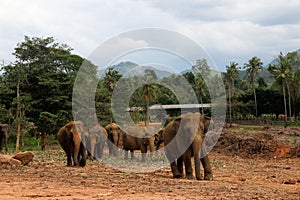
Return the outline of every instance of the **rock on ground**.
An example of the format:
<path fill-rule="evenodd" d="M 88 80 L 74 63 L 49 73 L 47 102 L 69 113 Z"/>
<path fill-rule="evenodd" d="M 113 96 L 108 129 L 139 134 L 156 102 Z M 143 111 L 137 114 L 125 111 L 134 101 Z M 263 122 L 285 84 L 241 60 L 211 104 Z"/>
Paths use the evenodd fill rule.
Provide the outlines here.
<path fill-rule="evenodd" d="M 26 165 L 33 160 L 34 155 L 33 152 L 28 151 L 26 152 L 17 153 L 16 155 L 12 156 L 0 154 L 0 165 L 6 164 L 9 165 Z"/>

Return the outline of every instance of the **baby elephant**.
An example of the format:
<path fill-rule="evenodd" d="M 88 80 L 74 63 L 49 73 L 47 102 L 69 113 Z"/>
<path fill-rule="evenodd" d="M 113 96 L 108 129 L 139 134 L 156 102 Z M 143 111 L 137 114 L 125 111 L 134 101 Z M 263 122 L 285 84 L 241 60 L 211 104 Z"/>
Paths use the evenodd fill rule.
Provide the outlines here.
<path fill-rule="evenodd" d="M 91 156 L 92 161 L 93 160 L 96 158 L 102 158 L 103 156 L 103 151 L 104 147 L 107 137 L 107 133 L 106 129 L 99 124 L 95 124 L 93 127 L 89 128 L 88 134 L 87 132 L 85 136 L 86 147 Z"/>
<path fill-rule="evenodd" d="M 123 134 L 123 148 L 125 151 L 125 159 L 128 159 L 128 151 L 132 152 L 131 153 L 131 159 L 134 159 L 134 150 L 141 150 L 142 156 L 142 162 L 145 162 L 146 158 L 146 154 L 149 145 L 150 151 L 151 152 L 155 151 L 154 146 L 154 136 L 151 135 L 150 130 L 146 127 L 135 126 L 131 126 L 126 129 L 126 132 L 127 133 Z"/>
<path fill-rule="evenodd" d="M 84 167 L 86 164 L 86 149 L 83 144 L 81 138 L 83 135 L 84 130 L 84 126 L 82 122 L 80 121 L 71 121 L 60 129 L 57 134 L 58 140 L 61 146 L 65 152 L 67 156 L 67 164 L 68 166 L 72 166 L 72 159 L 73 161 L 73 165 L 76 166 L 80 166 Z"/>
<path fill-rule="evenodd" d="M 107 138 L 108 139 L 107 142 L 109 149 L 109 155 L 111 155 L 116 156 L 118 153 L 118 149 L 122 147 L 122 137 L 125 133 L 118 124 L 114 123 L 111 123 L 106 126 L 105 127 L 106 130 L 108 135 Z"/>

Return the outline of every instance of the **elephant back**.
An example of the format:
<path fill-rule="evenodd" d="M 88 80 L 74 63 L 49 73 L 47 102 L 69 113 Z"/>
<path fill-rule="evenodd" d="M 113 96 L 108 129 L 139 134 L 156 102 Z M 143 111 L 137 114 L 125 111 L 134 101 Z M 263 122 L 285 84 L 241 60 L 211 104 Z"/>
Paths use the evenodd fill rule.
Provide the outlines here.
<path fill-rule="evenodd" d="M 152 136 L 151 131 L 149 128 L 142 126 L 130 126 L 126 128 L 125 131 L 128 135 L 139 138 L 150 138 Z"/>

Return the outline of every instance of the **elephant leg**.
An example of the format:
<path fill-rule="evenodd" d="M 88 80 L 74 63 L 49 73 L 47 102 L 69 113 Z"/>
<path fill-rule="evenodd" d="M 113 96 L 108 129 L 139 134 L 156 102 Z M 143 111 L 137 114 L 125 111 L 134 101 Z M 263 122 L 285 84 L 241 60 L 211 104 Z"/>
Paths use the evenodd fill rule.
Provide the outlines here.
<path fill-rule="evenodd" d="M 142 157 L 142 162 L 145 162 L 146 160 L 147 146 L 143 146 L 141 149 Z"/>
<path fill-rule="evenodd" d="M 206 156 L 200 159 L 204 169 L 204 180 L 213 180 L 212 170 L 209 160 L 208 155 L 206 155 Z"/>
<path fill-rule="evenodd" d="M 113 156 L 117 156 L 118 154 L 118 147 L 117 146 L 113 146 Z"/>
<path fill-rule="evenodd" d="M 102 158 L 103 156 L 104 142 L 105 142 L 103 137 L 102 139 L 101 137 L 101 140 L 98 147 L 99 148 L 97 152 L 98 152 L 98 158 Z"/>
<path fill-rule="evenodd" d="M 173 175 L 173 178 L 182 178 L 182 172 L 181 174 L 176 164 L 175 160 L 172 155 L 169 151 L 168 149 L 165 149 L 166 156 L 170 163 L 171 170 Z"/>
<path fill-rule="evenodd" d="M 183 157 L 184 164 L 185 166 L 185 170 L 186 178 L 189 179 L 193 179 L 192 163 L 191 162 L 191 152 L 189 149 L 183 154 L 182 158 Z"/>
<path fill-rule="evenodd" d="M 79 162 L 78 158 L 80 150 L 81 143 L 80 139 L 79 141 L 77 140 L 74 141 L 73 157 L 74 166 L 79 166 Z"/>
<path fill-rule="evenodd" d="M 90 146 L 91 160 L 94 160 L 95 158 L 95 154 L 96 144 L 97 140 L 96 137 L 91 137 L 90 140 Z"/>
<path fill-rule="evenodd" d="M 127 160 L 128 160 L 128 150 L 125 150 L 124 155 L 124 159 Z"/>
<path fill-rule="evenodd" d="M 146 160 L 146 153 L 142 153 L 142 162 L 145 162 Z"/>
<path fill-rule="evenodd" d="M 182 178 L 183 172 L 183 159 L 181 155 L 177 160 L 177 166 L 178 170 L 181 175 Z"/>
<path fill-rule="evenodd" d="M 119 141 L 121 136 L 118 134 L 120 133 L 116 134 L 113 134 L 113 141 L 114 141 L 112 145 L 112 153 L 115 157 L 118 153 L 118 151 Z"/>
<path fill-rule="evenodd" d="M 81 158 L 77 158 L 79 159 L 79 166 L 84 167 L 86 165 L 86 161 L 87 157 L 86 150 L 83 144 L 81 142 L 80 149 L 80 153 L 79 153 Z"/>
<path fill-rule="evenodd" d="M 107 140 L 107 143 L 109 151 L 109 156 L 115 155 L 114 154 L 114 149 L 113 151 L 114 147 L 113 149 L 113 144 L 111 140 Z"/>
<path fill-rule="evenodd" d="M 196 153 L 194 156 L 195 171 L 196 178 L 197 180 L 201 180 L 200 166 L 200 162 L 199 153 Z"/>
<path fill-rule="evenodd" d="M 195 172 L 196 178 L 197 180 L 201 180 L 200 165 L 200 159 L 199 155 L 200 149 L 200 144 L 199 146 L 200 141 L 198 140 L 197 140 L 193 142 L 192 146 L 193 150 L 192 151 L 194 156 Z"/>
<path fill-rule="evenodd" d="M 171 163 L 170 164 L 171 169 L 173 176 L 173 178 L 182 178 L 182 175 L 179 171 L 175 161 Z"/>
<path fill-rule="evenodd" d="M 115 144 L 114 140 L 113 133 L 109 131 L 108 134 L 107 139 L 107 143 L 109 151 L 109 156 L 113 156 L 114 154 L 114 144 Z"/>
<path fill-rule="evenodd" d="M 67 153 L 67 166 L 72 166 L 72 157 L 71 153 Z"/>
<path fill-rule="evenodd" d="M 67 166 L 72 166 L 72 161 L 73 153 L 72 155 L 73 149 L 73 148 L 69 146 L 67 145 L 69 144 L 66 144 L 62 145 L 62 147 L 67 156 Z"/>
<path fill-rule="evenodd" d="M 134 160 L 135 156 L 134 155 L 134 150 L 130 150 L 131 156 L 131 160 Z"/>

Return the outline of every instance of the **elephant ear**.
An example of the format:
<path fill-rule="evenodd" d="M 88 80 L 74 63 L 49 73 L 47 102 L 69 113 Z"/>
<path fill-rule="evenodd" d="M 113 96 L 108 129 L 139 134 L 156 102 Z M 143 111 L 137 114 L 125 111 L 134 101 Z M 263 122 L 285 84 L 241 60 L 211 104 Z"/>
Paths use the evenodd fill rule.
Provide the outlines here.
<path fill-rule="evenodd" d="M 68 133 L 68 134 L 72 134 L 73 135 L 75 133 L 82 133 L 80 132 L 84 133 L 83 127 L 83 123 L 82 122 L 78 122 L 73 121 L 69 122 L 69 123 L 65 125 L 65 128 Z"/>
<path fill-rule="evenodd" d="M 176 131 L 176 133 L 179 129 L 181 121 L 181 117 L 177 117 L 179 118 L 174 119 L 173 123 L 173 127 Z"/>
<path fill-rule="evenodd" d="M 204 132 L 205 134 L 208 130 L 208 129 L 212 122 L 212 119 L 210 117 L 204 116 L 204 121 L 203 122 L 204 128 Z"/>

